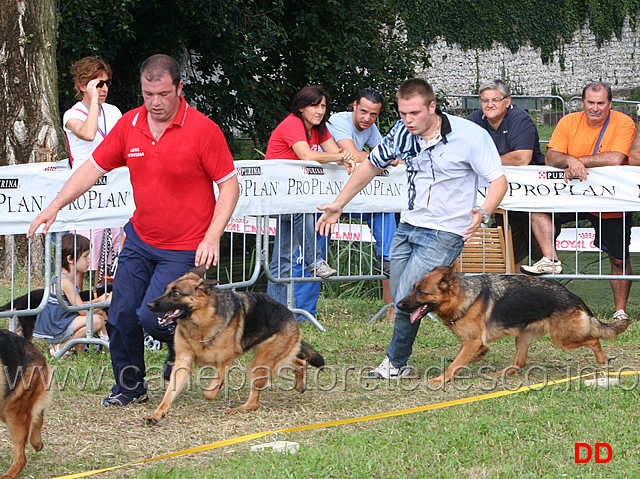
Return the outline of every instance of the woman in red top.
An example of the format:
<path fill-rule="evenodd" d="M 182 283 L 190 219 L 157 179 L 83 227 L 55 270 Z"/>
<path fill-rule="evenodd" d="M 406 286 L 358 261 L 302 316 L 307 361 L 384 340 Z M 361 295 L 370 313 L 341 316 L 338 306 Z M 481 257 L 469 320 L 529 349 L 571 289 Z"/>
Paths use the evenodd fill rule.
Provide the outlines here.
<path fill-rule="evenodd" d="M 293 98 L 289 115 L 275 128 L 269 140 L 265 159 L 281 159 L 315 161 L 322 163 L 335 162 L 345 166 L 349 175 L 355 166 L 355 159 L 350 153 L 339 148 L 326 127 L 328 116 L 327 105 L 329 101 L 328 93 L 320 86 L 308 86 L 301 89 Z M 289 215 L 282 215 L 278 217 L 277 229 L 270 268 L 271 274 L 274 278 L 289 278 L 294 252 L 300 244 L 303 248 L 305 269 L 313 275 L 325 278 L 336 274 L 336 270 L 330 267 L 322 257 L 321 248 L 316 239 L 315 230 L 315 214 L 296 213 Z M 273 298 L 287 305 L 287 292 L 286 283 L 276 283 L 269 281 L 267 293 Z"/>

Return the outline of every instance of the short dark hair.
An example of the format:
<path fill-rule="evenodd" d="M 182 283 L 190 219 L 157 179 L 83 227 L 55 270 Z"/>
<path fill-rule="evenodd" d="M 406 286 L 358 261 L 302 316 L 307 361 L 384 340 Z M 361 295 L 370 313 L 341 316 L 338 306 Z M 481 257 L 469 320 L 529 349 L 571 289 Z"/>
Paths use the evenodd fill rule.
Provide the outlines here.
<path fill-rule="evenodd" d="M 90 249 L 90 240 L 84 236 L 77 234 L 67 233 L 62 236 L 61 244 L 62 267 L 68 270 L 71 268 L 67 257 L 71 256 L 76 261 L 83 253 Z"/>
<path fill-rule="evenodd" d="M 428 106 L 433 101 L 435 101 L 435 94 L 433 89 L 429 83 L 422 79 L 418 78 L 415 78 L 404 81 L 398 90 L 396 95 L 398 99 L 408 99 L 414 96 L 422 96 L 424 103 Z"/>
<path fill-rule="evenodd" d="M 173 85 L 177 87 L 179 86 L 181 79 L 180 67 L 177 61 L 173 58 L 164 54 L 156 54 L 146 59 L 142 64 L 140 68 L 140 76 L 145 78 L 148 81 L 159 81 L 165 74 L 169 74 L 172 80 Z"/>
<path fill-rule="evenodd" d="M 356 96 L 355 101 L 358 105 L 363 97 L 364 98 L 372 102 L 372 103 L 384 105 L 384 98 L 380 92 L 372 88 L 365 88 L 360 90 Z"/>
<path fill-rule="evenodd" d="M 602 82 L 592 82 L 584 87 L 582 93 L 581 99 L 584 101 L 585 99 L 586 93 L 589 89 L 595 92 L 600 90 L 601 88 L 605 88 L 607 92 L 607 97 L 610 104 L 612 101 L 612 92 L 610 86 Z"/>
<path fill-rule="evenodd" d="M 330 97 L 327 91 L 322 86 L 316 85 L 310 85 L 304 87 L 295 94 L 291 102 L 290 112 L 302 120 L 302 116 L 300 109 L 310 106 L 318 105 L 322 100 L 324 98 L 328 106 L 330 102 Z M 321 136 L 324 136 L 327 130 L 326 123 L 329 117 L 329 110 L 328 107 L 320 124 L 313 127 L 317 129 Z"/>

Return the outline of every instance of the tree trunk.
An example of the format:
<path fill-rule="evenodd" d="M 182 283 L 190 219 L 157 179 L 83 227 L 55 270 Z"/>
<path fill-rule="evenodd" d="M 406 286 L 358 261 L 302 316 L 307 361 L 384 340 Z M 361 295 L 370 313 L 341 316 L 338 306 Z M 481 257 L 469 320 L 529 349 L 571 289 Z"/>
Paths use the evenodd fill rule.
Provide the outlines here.
<path fill-rule="evenodd" d="M 58 105 L 56 51 L 57 8 L 55 0 L 2 0 L 0 12 L 0 96 L 2 103 L 0 110 L 0 135 L 3 141 L 0 147 L 0 166 L 43 161 L 56 161 L 65 143 L 59 144 L 62 138 Z M 0 267 L 0 275 L 6 272 L 11 262 L 11 244 L 13 238 L 5 236 Z M 16 242 L 24 241 L 24 237 L 15 237 Z"/>

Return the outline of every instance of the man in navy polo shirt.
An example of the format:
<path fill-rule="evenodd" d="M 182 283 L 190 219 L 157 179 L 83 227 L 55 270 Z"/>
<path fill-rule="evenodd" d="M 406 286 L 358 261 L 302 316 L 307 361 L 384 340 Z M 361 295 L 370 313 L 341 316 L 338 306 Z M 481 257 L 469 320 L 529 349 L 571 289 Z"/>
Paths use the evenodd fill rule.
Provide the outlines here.
<path fill-rule="evenodd" d="M 167 55 L 154 55 L 143 62 L 140 72 L 144 105 L 126 113 L 85 163 L 71 176 L 55 199 L 31 224 L 28 238 L 43 224 L 45 234 L 56 219 L 58 211 L 92 187 L 99 178 L 112 169 L 123 166 L 129 167 L 136 208 L 130 221 L 125 227 L 126 239 L 119 257 L 107 327 L 110 338 L 110 349 L 115 382 L 110 395 L 101 402 L 105 406 L 121 406 L 148 401 L 146 393 L 143 328 L 155 338 L 167 342 L 172 352 L 173 330 L 158 325 L 157 317 L 145 306 L 150 300 L 162 294 L 166 285 L 196 265 L 217 265 L 220 239 L 238 200 L 239 190 L 234 164 L 223 134 L 215 123 L 187 104 L 182 94 L 179 63 Z M 214 196 L 213 181 L 217 184 L 219 191 L 218 199 Z"/>
<path fill-rule="evenodd" d="M 500 79 L 495 79 L 486 82 L 480 87 L 479 98 L 481 109 L 473 112 L 468 116 L 469 120 L 481 126 L 489 133 L 497 148 L 504 166 L 544 165 L 544 157 L 540 148 L 538 131 L 530 115 L 520 107 L 512 104 L 509 87 Z M 531 242 L 532 264 L 542 257 L 542 253 L 534 235 L 530 235 L 529 213 L 512 211 L 508 213 L 508 221 L 512 232 L 514 255 L 517 272 L 525 259 L 529 254 L 529 242 Z M 499 215 L 499 225 L 502 219 Z"/>

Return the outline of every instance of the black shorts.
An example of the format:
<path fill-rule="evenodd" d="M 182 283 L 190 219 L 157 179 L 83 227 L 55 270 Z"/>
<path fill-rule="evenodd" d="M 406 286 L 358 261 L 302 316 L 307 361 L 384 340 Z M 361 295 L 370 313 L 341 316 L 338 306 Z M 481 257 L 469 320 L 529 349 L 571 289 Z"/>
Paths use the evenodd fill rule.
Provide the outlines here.
<path fill-rule="evenodd" d="M 589 213 L 578 213 L 578 220 L 588 219 L 595 231 L 595 237 L 594 244 L 604 252 L 614 258 L 621 260 L 624 258 L 629 258 L 629 249 L 631 237 L 632 219 L 630 211 L 622 217 L 616 218 L 604 218 L 600 219 L 599 216 Z M 553 215 L 556 226 L 556 231 L 559 235 L 560 225 L 569 222 L 576 221 L 576 213 L 562 213 Z"/>

